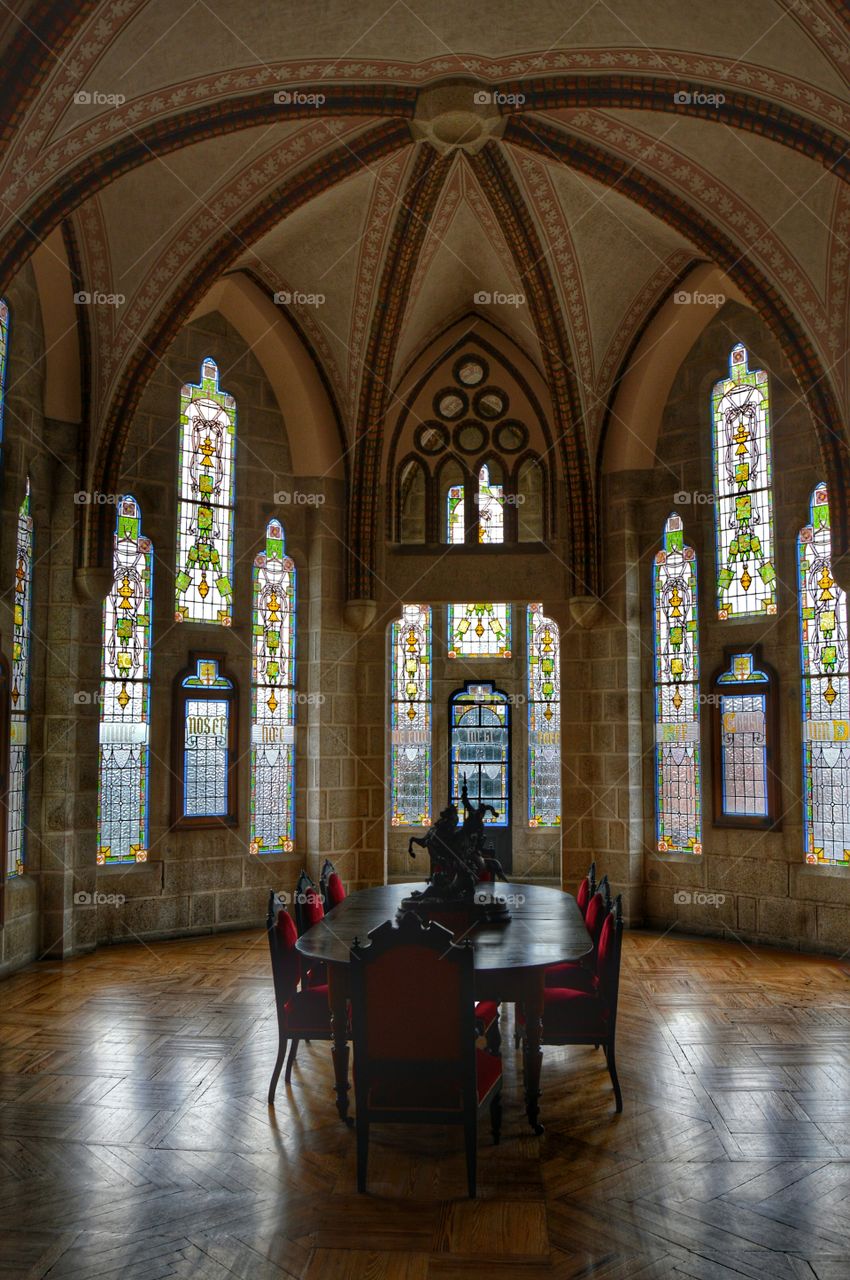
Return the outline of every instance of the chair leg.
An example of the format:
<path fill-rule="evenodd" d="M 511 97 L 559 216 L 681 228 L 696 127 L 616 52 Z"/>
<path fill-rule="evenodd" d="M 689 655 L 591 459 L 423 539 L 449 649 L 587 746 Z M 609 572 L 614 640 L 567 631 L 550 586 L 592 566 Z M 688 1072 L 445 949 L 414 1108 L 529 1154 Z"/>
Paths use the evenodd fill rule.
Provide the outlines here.
<path fill-rule="evenodd" d="M 367 1188 L 367 1176 L 369 1133 L 369 1120 L 361 1118 L 362 1110 L 358 1106 L 356 1120 L 357 1168 L 357 1188 L 359 1193 L 365 1193 Z"/>
<path fill-rule="evenodd" d="M 605 1053 L 609 1072 L 614 1090 L 616 1106 L 616 1112 L 621 1113 L 623 1109 L 622 1095 L 616 1069 L 614 1047 L 613 1040 L 605 1046 Z"/>
<path fill-rule="evenodd" d="M 287 1039 L 282 1037 L 279 1041 L 278 1055 L 271 1078 L 268 1095 L 268 1104 L 272 1105 L 274 1101 L 276 1089 L 286 1054 L 287 1044 Z"/>
<path fill-rule="evenodd" d="M 499 1145 L 502 1121 L 502 1105 L 501 1090 L 499 1090 L 494 1097 L 490 1105 L 490 1109 L 491 1127 L 494 1145 Z"/>
<path fill-rule="evenodd" d="M 464 1123 L 468 1186 L 469 1198 L 475 1198 L 477 1186 L 477 1112 L 474 1112 L 470 1118 L 468 1115 Z"/>
<path fill-rule="evenodd" d="M 286 1066 L 285 1077 L 285 1084 L 290 1085 L 292 1069 L 296 1058 L 299 1042 L 299 1038 L 294 1038 L 290 1050 Z"/>

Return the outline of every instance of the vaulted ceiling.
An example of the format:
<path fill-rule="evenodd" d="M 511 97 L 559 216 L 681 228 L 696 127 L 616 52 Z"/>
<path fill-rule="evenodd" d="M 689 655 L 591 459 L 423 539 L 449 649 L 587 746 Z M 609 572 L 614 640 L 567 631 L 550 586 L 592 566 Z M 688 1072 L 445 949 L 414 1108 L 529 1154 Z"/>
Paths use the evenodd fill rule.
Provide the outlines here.
<path fill-rule="evenodd" d="M 321 367 L 362 478 L 375 478 L 382 420 L 402 372 L 433 337 L 462 314 L 484 313 L 526 350 L 553 389 L 581 576 L 594 582 L 597 530 L 580 494 L 594 483 L 606 407 L 625 357 L 653 311 L 694 263 L 711 260 L 723 268 L 782 340 L 819 428 L 827 467 L 845 463 L 844 421 L 850 408 L 848 235 L 849 35 L 839 8 L 820 0 L 755 0 L 692 7 L 675 0 L 597 0 L 578 11 L 559 0 L 497 0 L 478 8 L 432 0 L 285 2 L 262 0 L 78 0 L 77 5 L 30 3 L 3 20 L 4 64 L 23 87 L 3 115 L 1 286 L 65 219 L 82 287 L 126 298 L 121 306 L 88 309 L 92 477 L 116 475 L 128 417 L 163 347 L 217 277 L 246 271 L 291 317 Z M 353 512 L 369 538 L 372 516 Z"/>

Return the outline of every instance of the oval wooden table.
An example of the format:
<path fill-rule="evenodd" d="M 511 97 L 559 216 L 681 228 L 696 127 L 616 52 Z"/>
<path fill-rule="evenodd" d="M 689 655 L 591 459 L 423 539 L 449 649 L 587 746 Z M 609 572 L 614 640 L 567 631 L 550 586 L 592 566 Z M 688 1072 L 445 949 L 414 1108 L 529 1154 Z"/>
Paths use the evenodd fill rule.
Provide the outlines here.
<path fill-rule="evenodd" d="M 541 1025 L 546 967 L 554 964 L 579 960 L 593 949 L 575 898 L 557 889 L 518 883 L 499 883 L 495 888 L 507 898 L 512 919 L 505 925 L 477 927 L 468 934 L 474 948 L 475 998 L 523 1004 L 526 1021 L 524 1061 L 525 1100 L 528 1119 L 535 1132 L 542 1133 L 539 1115 L 541 1060 Z M 306 957 L 324 962 L 327 967 L 333 1038 L 333 1054 L 337 1108 L 342 1119 L 348 1123 L 348 1058 L 347 1025 L 348 968 L 351 944 L 355 936 L 364 942 L 370 931 L 389 919 L 395 920 L 402 899 L 427 886 L 423 883 L 400 883 L 364 890 L 350 895 L 298 939 L 297 950 Z"/>

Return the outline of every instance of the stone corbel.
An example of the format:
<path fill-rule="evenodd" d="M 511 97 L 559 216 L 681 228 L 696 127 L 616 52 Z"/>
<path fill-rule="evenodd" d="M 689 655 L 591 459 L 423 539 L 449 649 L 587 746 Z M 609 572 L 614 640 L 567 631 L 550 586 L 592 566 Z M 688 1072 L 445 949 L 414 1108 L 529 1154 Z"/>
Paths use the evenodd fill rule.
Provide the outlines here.
<path fill-rule="evenodd" d="M 571 596 L 569 602 L 570 613 L 574 623 L 583 629 L 590 630 L 596 626 L 602 614 L 602 602 L 595 596 L 589 595 Z"/>
<path fill-rule="evenodd" d="M 357 632 L 362 633 L 369 629 L 375 619 L 377 611 L 377 601 L 373 599 L 351 599 L 345 602 L 344 611 L 344 620 L 348 629 Z"/>

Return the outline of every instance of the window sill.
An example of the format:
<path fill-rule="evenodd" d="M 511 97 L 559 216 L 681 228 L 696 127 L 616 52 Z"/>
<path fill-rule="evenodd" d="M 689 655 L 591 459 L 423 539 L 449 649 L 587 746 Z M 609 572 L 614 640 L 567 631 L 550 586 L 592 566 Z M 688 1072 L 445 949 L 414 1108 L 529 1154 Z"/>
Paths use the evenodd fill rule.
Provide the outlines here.
<path fill-rule="evenodd" d="M 831 878 L 845 879 L 850 877 L 850 866 L 842 866 L 827 864 L 820 865 L 807 863 L 802 863 L 798 869 L 798 875 L 804 877 Z"/>
<path fill-rule="evenodd" d="M 547 554 L 551 552 L 551 545 L 545 541 L 515 542 L 489 544 L 401 543 L 389 543 L 388 548 L 391 552 L 406 555 L 454 555 L 469 554 L 475 556 L 490 556 L 526 554 Z"/>

